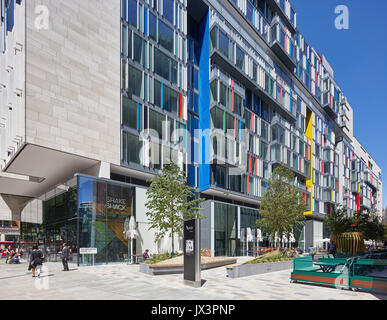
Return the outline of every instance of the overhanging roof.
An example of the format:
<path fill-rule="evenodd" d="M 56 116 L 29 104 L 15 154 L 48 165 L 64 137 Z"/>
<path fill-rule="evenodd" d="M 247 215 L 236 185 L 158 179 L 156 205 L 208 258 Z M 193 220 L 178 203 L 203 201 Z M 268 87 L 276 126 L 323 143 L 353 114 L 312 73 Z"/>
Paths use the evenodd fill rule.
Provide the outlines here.
<path fill-rule="evenodd" d="M 77 155 L 30 144 L 26 144 L 22 148 L 15 156 L 9 164 L 8 163 L 3 172 L 22 176 L 18 177 L 9 175 L 0 175 L 0 194 L 16 195 L 35 198 L 40 196 L 59 184 L 70 178 L 75 174 L 83 171 L 99 163 L 99 161 L 82 157 Z"/>

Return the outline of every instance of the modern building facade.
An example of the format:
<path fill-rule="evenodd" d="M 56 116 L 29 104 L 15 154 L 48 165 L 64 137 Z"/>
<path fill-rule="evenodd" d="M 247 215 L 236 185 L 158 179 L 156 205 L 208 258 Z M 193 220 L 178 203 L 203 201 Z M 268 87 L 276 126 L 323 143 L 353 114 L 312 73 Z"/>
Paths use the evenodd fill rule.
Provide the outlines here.
<path fill-rule="evenodd" d="M 297 14 L 288 0 L 147 0 L 25 1 L 1 0 L 0 57 L 0 159 L 1 163 L 0 192 L 10 212 L 10 221 L 21 221 L 21 236 L 30 241 L 38 239 L 54 250 L 65 240 L 79 247 L 98 247 L 97 262 L 119 261 L 128 248 L 122 232 L 125 219 L 135 214 L 140 234 L 136 247 L 138 252 L 147 249 L 163 251 L 170 247 L 168 240 L 154 245 L 154 231 L 148 230 L 145 211 L 147 181 L 172 160 L 185 172 L 189 182 L 203 199 L 202 247 L 210 249 L 213 255 L 238 255 L 246 246 L 247 229 L 251 228 L 254 243 L 267 241 L 267 234 L 258 240 L 255 221 L 259 218 L 259 202 L 268 186 L 268 179 L 277 165 L 288 166 L 296 175 L 295 184 L 302 192 L 308 208 L 306 227 L 296 233 L 297 246 L 304 248 L 327 237 L 323 221 L 335 205 L 344 205 L 352 215 L 365 208 L 381 214 L 382 194 L 381 170 L 353 135 L 353 111 L 336 82 L 333 69 L 325 57 L 310 46 L 297 27 Z"/>

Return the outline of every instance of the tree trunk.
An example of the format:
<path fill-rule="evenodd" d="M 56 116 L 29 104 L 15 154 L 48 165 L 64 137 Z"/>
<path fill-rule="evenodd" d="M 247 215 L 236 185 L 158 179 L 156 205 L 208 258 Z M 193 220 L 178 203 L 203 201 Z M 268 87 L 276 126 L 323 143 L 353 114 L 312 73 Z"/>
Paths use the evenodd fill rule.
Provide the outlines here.
<path fill-rule="evenodd" d="M 174 233 L 172 230 L 172 254 L 174 254 Z"/>

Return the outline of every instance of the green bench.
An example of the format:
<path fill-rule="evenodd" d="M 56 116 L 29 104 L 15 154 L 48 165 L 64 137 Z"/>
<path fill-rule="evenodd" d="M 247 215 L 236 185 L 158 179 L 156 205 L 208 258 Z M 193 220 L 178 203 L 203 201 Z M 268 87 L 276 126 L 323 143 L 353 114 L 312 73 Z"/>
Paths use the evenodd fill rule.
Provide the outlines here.
<path fill-rule="evenodd" d="M 313 265 L 313 261 L 311 256 L 306 256 L 308 257 L 301 257 L 293 259 L 293 270 L 306 271 L 316 271 L 320 270 L 320 267 L 314 267 Z"/>

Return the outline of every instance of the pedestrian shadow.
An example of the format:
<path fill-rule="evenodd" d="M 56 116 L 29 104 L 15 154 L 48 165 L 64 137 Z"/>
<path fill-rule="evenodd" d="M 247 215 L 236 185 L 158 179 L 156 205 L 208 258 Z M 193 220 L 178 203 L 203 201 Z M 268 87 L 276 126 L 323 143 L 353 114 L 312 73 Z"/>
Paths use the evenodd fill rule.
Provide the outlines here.
<path fill-rule="evenodd" d="M 25 274 L 21 275 L 17 275 L 13 276 L 5 277 L 0 278 L 0 280 L 4 280 L 17 278 L 31 276 L 31 274 Z"/>
<path fill-rule="evenodd" d="M 67 272 L 77 271 L 78 269 L 79 268 L 75 268 L 73 269 L 69 269 Z M 63 269 L 62 272 L 65 272 Z"/>
<path fill-rule="evenodd" d="M 43 278 L 52 277 L 56 275 L 54 274 L 49 274 L 47 275 L 42 275 L 39 277 L 36 276 L 35 278 L 40 279 L 38 278 Z"/>

